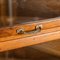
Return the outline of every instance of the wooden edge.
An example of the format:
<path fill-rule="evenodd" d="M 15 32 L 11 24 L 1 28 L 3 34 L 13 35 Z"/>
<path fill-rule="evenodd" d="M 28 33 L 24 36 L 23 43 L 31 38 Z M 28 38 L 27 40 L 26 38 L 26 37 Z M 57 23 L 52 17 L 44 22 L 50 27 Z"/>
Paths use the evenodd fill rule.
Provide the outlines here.
<path fill-rule="evenodd" d="M 9 27 L 3 28 L 1 28 L 0 31 L 0 38 L 2 34 L 3 37 L 8 36 L 12 36 L 17 34 L 16 31 L 18 29 L 24 29 L 24 31 L 30 31 L 35 29 L 35 26 L 40 25 L 42 26 L 42 29 L 40 30 L 44 30 L 56 27 L 59 27 L 60 25 L 60 19 L 54 19 L 56 20 L 52 19 L 50 20 L 52 21 L 48 21 L 40 22 L 39 21 L 35 23 L 26 24 L 14 26 L 12 27 L 7 28 Z"/>
<path fill-rule="evenodd" d="M 17 39 L 21 39 L 27 37 L 39 35 L 45 34 L 53 32 L 60 31 L 60 27 L 56 27 L 54 28 L 48 29 L 40 31 L 41 32 L 33 33 L 34 32 L 26 34 L 21 34 L 23 35 L 19 34 L 15 35 L 7 36 L 2 37 L 3 35 L 4 34 L 0 35 L 1 37 L 0 38 L 0 42 L 11 41 Z M 12 33 L 13 33 L 13 32 L 12 31 Z"/>
<path fill-rule="evenodd" d="M 20 48 L 33 45 L 42 43 L 54 40 L 60 39 L 60 31 L 55 31 L 57 32 L 53 32 L 40 35 L 28 37 L 20 39 L 13 40 L 11 41 L 1 42 L 0 45 L 0 52 L 1 52 L 14 49 Z"/>
<path fill-rule="evenodd" d="M 35 29 L 33 28 L 37 25 L 42 25 L 44 27 L 41 29 L 46 29 L 54 27 L 60 26 L 60 18 L 51 18 L 53 19 L 49 19 L 41 20 L 33 22 L 29 22 L 22 24 L 18 25 L 20 24 L 14 25 L 16 26 L 2 28 L 0 30 L 6 29 L 10 29 L 9 28 L 11 29 L 18 28 L 16 29 L 20 28 L 24 28 L 25 30 L 30 30 Z M 29 28 L 30 29 L 28 29 L 28 28 Z"/>

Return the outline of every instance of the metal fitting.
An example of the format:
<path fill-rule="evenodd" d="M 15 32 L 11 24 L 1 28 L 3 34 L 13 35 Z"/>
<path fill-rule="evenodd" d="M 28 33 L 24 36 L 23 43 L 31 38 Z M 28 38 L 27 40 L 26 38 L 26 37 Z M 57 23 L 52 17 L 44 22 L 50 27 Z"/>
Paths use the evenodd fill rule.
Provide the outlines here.
<path fill-rule="evenodd" d="M 19 29 L 15 31 L 17 32 L 15 33 L 19 34 L 23 34 L 24 33 L 24 29 Z"/>

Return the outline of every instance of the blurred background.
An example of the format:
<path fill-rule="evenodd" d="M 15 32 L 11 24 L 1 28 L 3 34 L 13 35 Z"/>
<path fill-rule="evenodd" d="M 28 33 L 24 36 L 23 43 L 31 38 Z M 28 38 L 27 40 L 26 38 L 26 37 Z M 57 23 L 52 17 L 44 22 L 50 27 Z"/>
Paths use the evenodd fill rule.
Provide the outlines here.
<path fill-rule="evenodd" d="M 45 18 L 53 18 L 53 17 L 59 17 L 60 16 L 60 0 L 49 0 L 49 1 L 48 0 L 0 0 L 0 25 L 4 24 L 3 25 L 10 24 L 8 22 L 11 22 L 12 23 L 13 22 L 13 25 L 16 20 L 18 22 L 18 21 L 22 21 L 22 18 L 23 20 L 25 19 L 25 20 L 31 21 L 31 19 L 29 20 L 29 18 L 26 17 L 30 17 L 31 18 L 31 17 L 34 18 L 34 17 L 41 18 L 42 20 L 43 18 L 45 19 Z M 11 19 L 12 18 L 13 21 L 12 22 L 10 21 Z M 10 17 L 12 17 L 10 18 Z M 11 8 L 11 9 L 10 9 Z"/>
<path fill-rule="evenodd" d="M 0 0 L 0 27 L 12 26 L 18 24 L 32 21 L 39 20 L 48 19 L 49 18 L 60 17 L 60 0 Z M 45 43 L 32 46 L 19 49 L 8 51 L 0 53 L 0 60 L 60 60 L 60 40 L 56 40 L 58 41 L 53 41 Z"/>

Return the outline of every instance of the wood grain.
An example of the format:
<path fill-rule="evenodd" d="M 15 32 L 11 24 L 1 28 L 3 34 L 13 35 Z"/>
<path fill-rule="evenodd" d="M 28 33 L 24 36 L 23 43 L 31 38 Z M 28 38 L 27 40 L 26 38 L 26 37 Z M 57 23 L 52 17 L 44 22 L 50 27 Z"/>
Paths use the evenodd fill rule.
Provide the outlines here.
<path fill-rule="evenodd" d="M 35 29 L 35 26 L 40 25 L 42 25 L 42 30 L 48 29 L 56 27 L 59 27 L 60 25 L 60 18 L 52 18 L 54 19 L 49 19 L 43 20 L 32 22 L 32 21 L 27 23 L 18 25 L 11 27 L 5 27 L 0 29 L 0 38 L 6 37 L 13 36 L 17 35 L 16 30 L 19 29 L 24 29 L 26 31 L 30 31 Z"/>
<path fill-rule="evenodd" d="M 58 19 L 52 19 L 43 21 L 33 22 L 27 23 L 20 25 L 19 25 L 12 27 L 1 28 L 0 31 L 0 52 L 4 51 L 9 50 L 20 48 L 28 46 L 37 44 L 46 42 L 58 39 L 60 39 L 60 18 Z M 37 33 L 33 33 L 29 34 L 30 33 L 24 34 L 17 34 L 16 31 L 17 29 L 24 28 L 26 32 L 27 31 L 31 31 L 36 28 L 35 27 L 36 25 L 40 25 L 38 24 L 42 24 L 43 27 L 41 31 Z M 5 48 L 5 46 L 6 46 L 6 47 Z"/>

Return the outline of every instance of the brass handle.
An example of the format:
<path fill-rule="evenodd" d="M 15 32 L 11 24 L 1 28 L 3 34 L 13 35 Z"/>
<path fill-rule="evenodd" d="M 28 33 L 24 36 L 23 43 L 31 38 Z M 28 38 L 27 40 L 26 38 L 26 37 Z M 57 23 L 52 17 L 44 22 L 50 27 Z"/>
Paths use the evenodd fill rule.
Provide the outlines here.
<path fill-rule="evenodd" d="M 34 30 L 28 31 L 23 30 L 25 29 L 20 29 L 16 30 L 16 33 L 19 34 L 25 34 L 36 33 L 40 32 L 42 28 L 42 25 L 36 25 Z"/>

